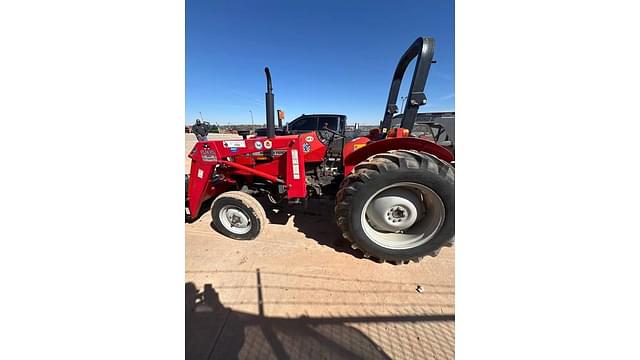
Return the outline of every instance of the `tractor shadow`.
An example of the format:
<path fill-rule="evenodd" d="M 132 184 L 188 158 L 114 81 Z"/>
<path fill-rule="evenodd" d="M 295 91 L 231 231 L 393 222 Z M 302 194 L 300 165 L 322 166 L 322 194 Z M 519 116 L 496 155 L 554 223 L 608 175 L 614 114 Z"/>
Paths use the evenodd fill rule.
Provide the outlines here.
<path fill-rule="evenodd" d="M 275 205 L 270 202 L 266 198 L 262 197 L 258 199 L 263 206 L 267 217 L 271 224 L 284 225 L 288 223 L 290 218 L 293 218 L 293 226 L 307 237 L 317 242 L 318 244 L 332 248 L 336 252 L 346 253 L 356 258 L 370 261 L 374 260 L 364 258 L 362 252 L 352 249 L 349 241 L 343 238 L 340 231 L 335 222 L 334 212 L 335 199 L 309 199 L 306 206 L 302 205 Z"/>
<path fill-rule="evenodd" d="M 190 282 L 186 284 L 185 301 L 185 360 L 224 359 L 264 359 L 268 358 L 287 359 L 316 359 L 320 353 L 323 358 L 342 359 L 375 359 L 386 360 L 391 359 L 380 347 L 361 331 L 347 324 L 348 320 L 376 321 L 376 318 L 341 319 L 337 318 L 321 318 L 317 319 L 306 317 L 293 318 L 271 317 L 265 315 L 261 305 L 257 315 L 232 310 L 221 303 L 219 296 L 212 284 L 206 284 L 201 292 L 194 284 Z M 260 291 L 258 291 L 259 304 L 263 303 Z"/>

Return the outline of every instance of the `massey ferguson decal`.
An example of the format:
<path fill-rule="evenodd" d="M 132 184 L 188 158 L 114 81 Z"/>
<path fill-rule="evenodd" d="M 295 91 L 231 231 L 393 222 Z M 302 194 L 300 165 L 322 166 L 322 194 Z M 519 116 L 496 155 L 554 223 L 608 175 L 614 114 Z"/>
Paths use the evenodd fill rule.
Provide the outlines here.
<path fill-rule="evenodd" d="M 307 136 L 305 139 L 305 141 L 310 143 L 313 142 L 314 138 L 311 136 Z"/>
<path fill-rule="evenodd" d="M 264 140 L 264 145 L 265 149 L 271 149 L 272 147 L 272 142 L 270 140 L 266 140 L 265 142 Z"/>
<path fill-rule="evenodd" d="M 217 160 L 216 155 L 214 150 L 210 148 L 204 148 L 202 149 L 201 149 L 200 153 L 203 161 L 215 161 Z"/>

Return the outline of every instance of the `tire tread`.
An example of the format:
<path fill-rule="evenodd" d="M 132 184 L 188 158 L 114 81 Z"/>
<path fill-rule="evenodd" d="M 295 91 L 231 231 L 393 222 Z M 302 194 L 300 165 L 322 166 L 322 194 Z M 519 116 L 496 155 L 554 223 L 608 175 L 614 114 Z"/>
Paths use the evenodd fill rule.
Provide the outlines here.
<path fill-rule="evenodd" d="M 349 217 L 351 213 L 351 201 L 359 189 L 378 176 L 383 176 L 385 172 L 407 169 L 422 169 L 433 174 L 446 179 L 452 183 L 454 182 L 454 166 L 430 154 L 413 150 L 391 150 L 387 152 L 376 154 L 355 166 L 353 173 L 345 177 L 336 196 L 336 204 L 335 209 L 336 222 L 344 238 L 351 242 L 351 247 L 362 251 L 366 258 L 372 257 L 381 262 L 389 262 L 393 264 L 406 264 L 410 261 L 418 262 L 425 256 L 417 256 L 410 259 L 403 259 L 383 258 L 367 252 L 362 245 L 357 242 L 356 238 L 349 228 Z M 453 245 L 453 239 L 442 244 L 436 249 L 429 252 L 426 256 L 435 256 L 439 253 L 440 247 Z"/>

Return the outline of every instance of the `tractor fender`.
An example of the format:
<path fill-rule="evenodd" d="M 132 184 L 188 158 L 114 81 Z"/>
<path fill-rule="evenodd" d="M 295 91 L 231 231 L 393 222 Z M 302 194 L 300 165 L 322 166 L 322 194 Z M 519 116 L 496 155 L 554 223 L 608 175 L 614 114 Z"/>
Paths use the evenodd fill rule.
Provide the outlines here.
<path fill-rule="evenodd" d="M 431 154 L 441 159 L 450 163 L 454 160 L 454 156 L 450 151 L 443 147 L 430 141 L 422 139 L 409 137 L 402 137 L 400 138 L 389 138 L 381 140 L 369 142 L 366 146 L 357 149 L 345 156 L 344 161 L 345 175 L 348 175 L 357 164 L 378 153 L 401 149 L 406 150 L 415 150 Z"/>

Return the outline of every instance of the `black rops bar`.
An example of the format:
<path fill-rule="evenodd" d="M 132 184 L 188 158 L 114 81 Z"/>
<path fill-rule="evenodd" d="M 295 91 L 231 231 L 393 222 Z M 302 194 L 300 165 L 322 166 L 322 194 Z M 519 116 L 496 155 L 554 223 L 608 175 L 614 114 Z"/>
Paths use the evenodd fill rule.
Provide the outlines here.
<path fill-rule="evenodd" d="M 272 92 L 272 84 L 270 71 L 268 67 L 265 67 L 264 72 L 265 70 L 267 81 L 267 91 L 265 95 L 266 103 L 266 114 L 267 136 L 269 138 L 275 138 L 275 131 L 274 108 L 274 96 Z"/>
<path fill-rule="evenodd" d="M 386 133 L 390 126 L 393 115 L 398 112 L 398 108 L 396 104 L 398 95 L 403 77 L 410 62 L 417 56 L 416 64 L 403 115 L 402 122 L 400 126 L 411 131 L 417 116 L 418 112 L 420 106 L 426 104 L 426 98 L 424 90 L 428 74 L 433 57 L 435 40 L 430 37 L 420 37 L 410 46 L 401 58 L 395 70 L 383 119 L 380 124 L 381 132 Z"/>

